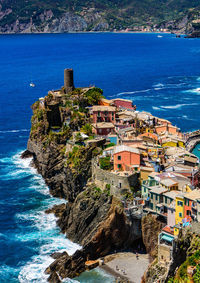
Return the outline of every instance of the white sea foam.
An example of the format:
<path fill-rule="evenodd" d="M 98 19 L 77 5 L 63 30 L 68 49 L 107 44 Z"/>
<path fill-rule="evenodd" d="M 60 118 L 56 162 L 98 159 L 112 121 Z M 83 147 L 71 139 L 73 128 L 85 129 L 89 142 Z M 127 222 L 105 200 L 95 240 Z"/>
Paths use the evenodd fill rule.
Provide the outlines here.
<path fill-rule="evenodd" d="M 21 129 L 17 130 L 0 130 L 0 133 L 11 133 L 24 132 L 29 132 L 29 130 L 27 129 Z"/>
<path fill-rule="evenodd" d="M 163 83 L 159 83 L 152 86 L 155 88 L 163 88 L 165 85 Z"/>
<path fill-rule="evenodd" d="M 184 93 L 193 93 L 199 95 L 200 95 L 200 88 L 197 88 L 193 89 L 185 90 Z"/>
<path fill-rule="evenodd" d="M 122 92 L 115 95 L 116 96 L 127 95 L 128 93 L 128 95 L 132 94 L 143 93 L 151 91 L 151 89 L 147 89 L 145 90 L 139 90 L 128 92 Z"/>
<path fill-rule="evenodd" d="M 174 105 L 164 106 L 160 106 L 161 108 L 166 109 L 180 109 L 185 106 L 189 106 L 198 105 L 198 103 L 193 103 L 189 104 L 180 104 Z"/>
<path fill-rule="evenodd" d="M 152 106 L 153 111 L 154 110 L 160 111 L 164 111 L 166 110 L 155 106 Z"/>
<path fill-rule="evenodd" d="M 33 256 L 30 261 L 25 264 L 20 270 L 18 277 L 19 282 L 25 283 L 30 282 L 42 283 L 47 281 L 48 275 L 44 274 L 45 269 L 55 260 L 50 255 L 55 252 L 62 252 L 67 251 L 69 255 L 73 254 L 77 249 L 82 248 L 78 245 L 73 243 L 62 234 L 56 224 L 56 217 L 52 214 L 46 214 L 44 210 L 54 205 L 66 202 L 65 200 L 58 199 L 51 196 L 49 194 L 48 188 L 42 178 L 30 165 L 32 158 L 24 159 L 20 159 L 21 152 L 16 154 L 12 157 L 1 160 L 1 162 L 8 163 L 13 172 L 6 174 L 16 179 L 29 175 L 32 179 L 32 183 L 30 187 L 25 189 L 35 190 L 45 195 L 50 196 L 42 200 L 39 210 L 35 209 L 23 213 L 19 213 L 14 216 L 21 222 L 29 222 L 29 225 L 33 227 L 30 231 L 19 233 L 15 235 L 15 241 L 28 242 L 36 241 L 40 247 L 38 251 L 38 254 Z M 78 281 L 67 279 L 62 282 L 76 282 Z"/>

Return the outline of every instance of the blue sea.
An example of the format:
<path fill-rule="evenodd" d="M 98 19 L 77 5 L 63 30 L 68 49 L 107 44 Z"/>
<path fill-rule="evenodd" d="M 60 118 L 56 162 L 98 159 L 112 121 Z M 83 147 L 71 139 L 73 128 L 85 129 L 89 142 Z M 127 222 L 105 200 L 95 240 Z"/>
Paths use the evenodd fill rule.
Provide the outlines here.
<path fill-rule="evenodd" d="M 74 68 L 75 86 L 96 85 L 104 90 L 104 95 L 108 98 L 118 97 L 132 99 L 137 106 L 138 110 L 145 110 L 157 116 L 169 119 L 183 131 L 190 131 L 200 128 L 199 122 L 200 90 L 200 39 L 176 39 L 174 35 L 166 34 L 159 38 L 156 34 L 136 34 L 85 33 L 81 34 L 29 35 L 0 35 L 0 42 L 0 282 L 46 282 L 47 277 L 44 273 L 45 268 L 54 260 L 49 255 L 56 251 L 66 251 L 71 255 L 79 246 L 64 237 L 56 226 L 56 220 L 54 216 L 45 214 L 44 210 L 63 201 L 50 196 L 47 188 L 42 178 L 34 169 L 29 166 L 30 160 L 20 160 L 20 153 L 25 150 L 29 134 L 31 114 L 31 105 L 40 97 L 45 96 L 50 89 L 59 89 L 63 84 L 63 68 Z M 113 278 L 99 269 L 86 273 L 71 282 L 113 282 Z M 30 88 L 30 82 L 35 84 L 36 88 Z"/>

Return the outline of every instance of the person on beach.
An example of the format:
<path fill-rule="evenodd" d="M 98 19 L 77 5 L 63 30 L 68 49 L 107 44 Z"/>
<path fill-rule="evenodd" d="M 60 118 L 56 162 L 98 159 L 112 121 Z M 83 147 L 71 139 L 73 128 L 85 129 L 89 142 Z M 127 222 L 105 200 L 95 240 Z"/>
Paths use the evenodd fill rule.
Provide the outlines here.
<path fill-rule="evenodd" d="M 138 253 L 136 253 L 136 254 L 136 258 L 138 261 L 139 257 Z"/>

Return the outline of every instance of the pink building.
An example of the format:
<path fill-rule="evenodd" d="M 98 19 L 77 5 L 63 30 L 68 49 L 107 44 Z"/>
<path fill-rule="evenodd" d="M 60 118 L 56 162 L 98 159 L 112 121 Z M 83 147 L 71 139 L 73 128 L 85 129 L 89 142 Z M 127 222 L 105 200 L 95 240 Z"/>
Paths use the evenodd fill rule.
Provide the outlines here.
<path fill-rule="evenodd" d="M 115 127 L 112 123 L 106 122 L 102 122 L 98 123 L 95 123 L 91 126 L 93 126 L 93 133 L 97 135 L 101 135 L 106 136 L 111 133 L 112 135 L 115 131 Z"/>
<path fill-rule="evenodd" d="M 114 124 L 116 121 L 116 107 L 110 106 L 106 106 L 96 105 L 92 107 L 93 117 L 93 123 L 110 122 Z"/>
<path fill-rule="evenodd" d="M 114 155 L 114 170 L 131 171 L 132 168 L 136 167 L 136 168 L 140 166 L 140 151 L 136 148 L 131 147 L 123 145 L 121 145 L 115 147 L 113 157 Z"/>
<path fill-rule="evenodd" d="M 136 106 L 134 105 L 133 104 L 131 100 L 117 98 L 112 100 L 114 104 L 117 108 L 128 108 L 126 109 L 136 110 Z"/>

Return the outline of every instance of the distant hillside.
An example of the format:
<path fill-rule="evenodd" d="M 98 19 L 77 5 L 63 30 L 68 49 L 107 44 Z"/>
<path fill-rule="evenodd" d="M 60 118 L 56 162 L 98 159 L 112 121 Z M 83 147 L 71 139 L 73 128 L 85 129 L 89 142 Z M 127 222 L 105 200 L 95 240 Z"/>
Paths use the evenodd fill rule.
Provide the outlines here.
<path fill-rule="evenodd" d="M 164 28 L 182 32 L 193 31 L 193 22 L 195 20 L 194 27 L 200 19 L 200 1 L 196 0 L 107 0 L 93 0 L 89 1 L 85 0 L 26 0 L 0 0 L 0 33 L 50 32 L 94 31 L 115 30 L 122 30 L 126 29 L 137 30 Z"/>

